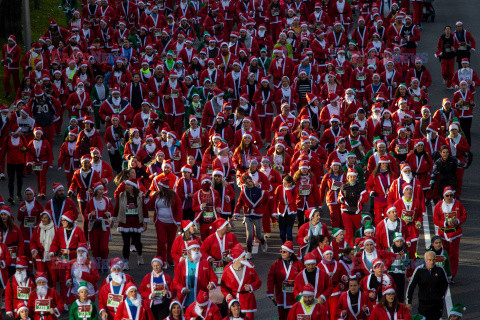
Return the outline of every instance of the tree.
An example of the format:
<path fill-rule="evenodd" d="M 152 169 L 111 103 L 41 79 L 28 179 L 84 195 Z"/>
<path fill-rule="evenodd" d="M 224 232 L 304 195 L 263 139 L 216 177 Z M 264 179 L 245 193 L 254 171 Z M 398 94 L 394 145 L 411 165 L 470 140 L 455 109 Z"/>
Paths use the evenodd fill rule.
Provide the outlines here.
<path fill-rule="evenodd" d="M 12 34 L 16 36 L 17 39 L 22 39 L 22 31 L 23 27 L 21 21 L 22 21 L 21 16 L 22 0 L 2 0 L 0 4 L 0 38 L 8 38 L 8 36 Z"/>

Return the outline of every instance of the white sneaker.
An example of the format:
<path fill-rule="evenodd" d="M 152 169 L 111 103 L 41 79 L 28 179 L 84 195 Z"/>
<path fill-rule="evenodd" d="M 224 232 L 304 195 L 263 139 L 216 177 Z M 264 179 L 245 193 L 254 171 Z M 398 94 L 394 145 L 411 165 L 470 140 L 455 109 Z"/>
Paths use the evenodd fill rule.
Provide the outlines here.
<path fill-rule="evenodd" d="M 265 240 L 264 244 L 261 244 L 261 248 L 263 253 L 267 252 L 268 248 L 268 245 L 266 239 Z"/>
<path fill-rule="evenodd" d="M 252 258 L 252 254 L 249 252 L 247 252 L 246 255 L 247 260 L 253 259 Z"/>
<path fill-rule="evenodd" d="M 144 260 L 143 256 L 140 256 L 139 254 L 138 259 L 138 265 L 144 265 Z"/>
<path fill-rule="evenodd" d="M 136 252 L 136 247 L 133 245 L 130 246 L 130 251 L 132 252 Z"/>
<path fill-rule="evenodd" d="M 128 260 L 124 260 L 124 265 L 123 269 L 125 270 L 129 270 L 129 261 Z"/>

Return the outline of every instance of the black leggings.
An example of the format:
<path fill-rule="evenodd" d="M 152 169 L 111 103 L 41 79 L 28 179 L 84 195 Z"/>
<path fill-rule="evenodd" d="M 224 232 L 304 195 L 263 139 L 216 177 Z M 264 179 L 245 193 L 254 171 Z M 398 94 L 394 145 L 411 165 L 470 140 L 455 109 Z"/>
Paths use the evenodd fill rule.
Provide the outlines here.
<path fill-rule="evenodd" d="M 471 130 L 472 122 L 473 118 L 471 117 L 469 118 L 461 118 L 459 119 L 461 128 L 465 135 L 465 137 L 469 145 L 471 145 Z"/>
<path fill-rule="evenodd" d="M 13 198 L 14 192 L 14 188 L 15 176 L 16 174 L 17 184 L 17 195 L 20 197 L 22 193 L 23 178 L 24 164 L 7 164 L 8 186 L 9 192 L 9 196 Z"/>
<path fill-rule="evenodd" d="M 115 150 L 114 154 L 112 154 L 109 152 L 110 163 L 112 168 L 117 174 L 121 172 L 122 171 L 122 167 L 123 159 L 118 150 Z"/>
<path fill-rule="evenodd" d="M 121 232 L 122 237 L 123 241 L 123 248 L 122 250 L 123 258 L 128 260 L 130 255 L 130 247 L 132 243 L 135 247 L 139 256 L 143 255 L 142 254 L 143 245 L 141 241 L 141 233 L 133 232 Z"/>

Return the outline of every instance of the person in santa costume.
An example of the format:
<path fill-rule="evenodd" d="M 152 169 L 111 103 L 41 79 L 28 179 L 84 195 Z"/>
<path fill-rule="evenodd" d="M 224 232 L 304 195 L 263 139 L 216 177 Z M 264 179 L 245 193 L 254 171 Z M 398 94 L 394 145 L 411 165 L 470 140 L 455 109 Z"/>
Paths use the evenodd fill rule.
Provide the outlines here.
<path fill-rule="evenodd" d="M 406 306 L 402 303 L 398 301 L 398 299 L 395 287 L 391 285 L 387 285 L 382 291 L 382 296 L 378 304 L 374 306 L 371 312 L 369 319 L 374 320 L 381 320 L 389 318 L 411 320 L 412 316 Z"/>
<path fill-rule="evenodd" d="M 447 186 L 444 190 L 443 195 L 443 200 L 439 201 L 435 206 L 433 214 L 433 222 L 438 228 L 438 235 L 442 238 L 443 246 L 448 253 L 450 259 L 452 278 L 452 282 L 457 273 L 459 260 L 459 246 L 462 235 L 462 224 L 467 220 L 467 213 L 462 203 L 458 200 L 454 198 L 454 192 L 451 187 Z"/>
<path fill-rule="evenodd" d="M 108 269 L 109 239 L 111 231 L 110 228 L 110 221 L 114 211 L 114 207 L 110 198 L 106 197 L 104 194 L 105 189 L 101 182 L 96 182 L 93 186 L 93 197 L 87 203 L 85 211 L 88 217 L 88 225 L 89 241 L 93 259 L 97 265 L 97 269 L 101 270 L 102 273 Z"/>
<path fill-rule="evenodd" d="M 347 182 L 347 176 L 341 166 L 341 163 L 339 159 L 334 159 L 330 164 L 330 168 L 328 171 L 328 173 L 323 176 L 320 186 L 320 198 L 321 202 L 319 207 L 322 207 L 323 200 L 324 198 L 329 209 L 331 225 L 334 227 L 340 227 L 342 224 L 340 209 L 340 205 L 337 200 L 339 191 L 341 186 Z"/>
<path fill-rule="evenodd" d="M 170 301 L 172 298 L 172 280 L 170 276 L 164 273 L 162 269 L 164 264 L 163 260 L 160 256 L 156 256 L 151 260 L 152 272 L 146 274 L 141 283 L 139 290 L 142 297 L 144 299 L 151 309 L 155 319 L 165 319 L 169 313 Z"/>
<path fill-rule="evenodd" d="M 195 115 L 191 115 L 189 119 L 190 128 L 187 129 L 183 134 L 181 139 L 181 143 L 185 151 L 187 156 L 194 156 L 198 165 L 202 164 L 202 157 L 207 147 L 208 143 L 208 137 L 207 132 L 204 128 L 200 128 L 198 121 Z"/>
<path fill-rule="evenodd" d="M 19 65 L 21 57 L 21 48 L 17 44 L 15 35 L 10 35 L 6 44 L 3 45 L 2 50 L 2 64 L 4 67 L 4 80 L 3 80 L 5 91 L 5 98 L 8 99 L 12 91 L 10 80 L 12 76 L 14 87 L 15 92 L 17 91 L 20 85 L 19 72 Z"/>
<path fill-rule="evenodd" d="M 387 273 L 387 269 L 385 266 L 385 262 L 380 258 L 376 258 L 372 263 L 372 273 L 362 278 L 360 282 L 360 286 L 363 292 L 367 294 L 369 299 L 371 303 L 379 302 L 382 297 L 384 289 L 385 291 L 388 286 L 393 286 L 396 290 L 394 279 Z"/>
<path fill-rule="evenodd" d="M 183 145 L 182 144 L 180 138 L 178 138 L 182 136 L 173 131 L 167 132 L 167 139 L 166 144 L 162 147 L 165 154 L 165 158 L 168 160 L 171 160 L 172 168 L 173 173 L 177 175 L 179 174 L 181 169 L 186 163 L 187 158 L 187 154 Z"/>
<path fill-rule="evenodd" d="M 182 220 L 181 225 L 181 232 L 175 239 L 172 245 L 171 254 L 173 260 L 175 265 L 177 265 L 179 261 L 184 260 L 187 256 L 187 242 L 193 240 L 201 241 L 195 234 L 196 230 L 196 226 L 194 222 L 190 220 Z"/>
<path fill-rule="evenodd" d="M 220 311 L 216 304 L 215 304 L 210 300 L 208 292 L 204 291 L 205 290 L 200 290 L 197 296 L 195 301 L 186 309 L 185 314 L 185 320 L 205 319 L 206 320 L 221 320 L 222 318 Z"/>
<path fill-rule="evenodd" d="M 18 311 L 18 306 L 20 303 L 27 304 L 30 294 L 34 291 L 35 287 L 35 282 L 33 277 L 31 274 L 27 274 L 28 263 L 27 258 L 24 256 L 18 258 L 16 264 L 16 271 L 14 275 L 9 279 L 5 287 L 5 311 L 7 315 L 12 319 Z"/>
<path fill-rule="evenodd" d="M 397 257 L 397 254 L 375 248 L 376 244 L 374 238 L 370 237 L 365 237 L 363 244 L 363 250 L 358 251 L 353 259 L 354 265 L 352 272 L 353 273 L 359 276 L 367 276 L 371 274 L 373 270 L 373 265 L 376 259 L 380 259 L 385 264 L 385 268 L 388 269 L 393 262 Z M 360 244 L 360 248 L 362 247 Z"/>
<path fill-rule="evenodd" d="M 314 288 L 313 292 L 314 298 L 318 299 L 319 303 L 324 304 L 330 296 L 333 291 L 332 281 L 328 275 L 325 271 L 316 266 L 317 262 L 313 253 L 311 252 L 305 255 L 304 260 L 305 269 L 301 272 L 297 274 L 295 278 L 293 290 L 294 294 L 297 300 L 302 294 L 302 289 L 305 285 L 310 284 L 315 287 Z"/>
<path fill-rule="evenodd" d="M 253 320 L 257 307 L 254 291 L 258 290 L 261 286 L 262 283 L 254 267 L 247 261 L 246 252 L 240 244 L 236 244 L 231 251 L 232 262 L 225 267 L 221 280 L 221 290 L 227 301 L 233 298 L 238 299 L 242 307 L 242 311 L 251 319 Z"/>
<path fill-rule="evenodd" d="M 169 306 L 169 313 L 165 320 L 185 320 L 185 318 L 183 315 L 183 311 L 181 303 L 177 300 L 172 300 Z"/>
<path fill-rule="evenodd" d="M 14 198 L 15 175 L 16 177 L 17 195 L 17 199 L 20 203 L 22 198 L 23 173 L 26 163 L 26 156 L 28 151 L 27 147 L 29 142 L 25 136 L 21 135 L 22 128 L 16 124 L 12 124 L 12 128 L 9 136 L 6 140 L 6 153 L 7 173 L 8 177 L 9 201 L 10 205 L 15 205 Z"/>
<path fill-rule="evenodd" d="M 353 277 L 348 279 L 348 290 L 342 293 L 339 298 L 337 305 L 336 311 L 332 312 L 339 318 L 349 320 L 365 320 L 369 318 L 372 308 L 372 304 L 370 300 L 365 292 L 360 291 L 359 278 Z"/>
<path fill-rule="evenodd" d="M 141 191 L 137 179 L 129 179 L 125 181 L 124 187 L 124 191 L 120 192 L 117 201 L 115 205 L 113 222 L 111 227 L 113 227 L 114 222 L 118 220 L 118 226 L 117 231 L 121 232 L 123 243 L 122 255 L 124 259 L 125 269 L 129 270 L 130 245 L 134 245 L 138 254 L 138 265 L 144 265 L 143 254 L 143 245 L 141 239 L 141 234 L 148 229 L 149 217 L 148 207 L 145 201 L 145 196 L 142 190 Z"/>
<path fill-rule="evenodd" d="M 20 230 L 22 231 L 23 237 L 25 243 L 24 247 L 26 256 L 29 257 L 30 255 L 30 241 L 34 227 L 36 226 L 39 221 L 39 216 L 43 210 L 43 206 L 35 197 L 35 191 L 30 187 L 24 191 L 25 197 L 25 201 L 20 203 L 17 215 L 17 219 L 20 223 Z"/>
<path fill-rule="evenodd" d="M 85 155 L 89 155 L 91 147 L 97 147 L 100 151 L 100 153 L 103 153 L 103 141 L 97 129 L 94 128 L 94 122 L 93 118 L 89 116 L 85 116 L 83 120 L 84 129 L 80 131 L 77 138 L 77 142 L 75 152 L 79 158 Z"/>
<path fill-rule="evenodd" d="M 114 320 L 128 319 L 143 320 L 155 320 L 154 316 L 147 302 L 142 297 L 138 291 L 136 286 L 132 283 L 128 283 L 125 288 L 125 292 L 126 298 L 119 304 L 116 314 L 115 312 Z"/>
<path fill-rule="evenodd" d="M 297 205 L 298 191 L 291 176 L 288 175 L 283 178 L 283 184 L 275 188 L 273 201 L 274 203 L 273 214 L 279 221 L 280 237 L 283 243 L 288 240 L 293 241 L 292 231 L 296 216 L 297 210 Z"/>
<path fill-rule="evenodd" d="M 46 273 L 51 287 L 55 286 L 57 279 L 57 273 L 51 268 L 53 267 L 52 260 L 49 254 L 51 245 L 55 236 L 57 227 L 54 222 L 51 215 L 51 211 L 44 210 L 39 216 L 39 222 L 33 231 L 30 243 L 31 255 L 34 260 L 36 270 Z"/>
<path fill-rule="evenodd" d="M 90 150 L 91 162 L 90 160 L 92 169 L 98 173 L 100 178 L 101 182 L 105 188 L 106 189 L 109 182 L 113 181 L 113 172 L 112 168 L 108 162 L 101 159 L 102 157 L 101 153 L 99 149 L 93 146 Z"/>
<path fill-rule="evenodd" d="M 414 177 L 410 166 L 406 163 L 402 163 L 400 166 L 400 176 L 392 182 L 387 196 L 387 205 L 392 206 L 394 202 L 403 197 L 403 185 L 408 184 L 412 185 L 414 198 L 419 199 L 422 203 L 424 200 L 424 195 L 420 181 L 415 177 Z"/>
<path fill-rule="evenodd" d="M 299 252 L 299 257 L 302 257 L 318 248 L 320 241 L 322 235 L 326 237 L 330 240 L 330 237 L 327 226 L 326 224 L 320 221 L 321 214 L 320 210 L 316 209 L 309 209 L 305 211 L 305 216 L 308 221 L 302 225 L 300 227 L 297 233 L 296 240 L 297 244 L 300 245 Z"/>
<path fill-rule="evenodd" d="M 187 164 L 181 168 L 182 177 L 178 181 L 175 187 L 175 191 L 178 195 L 180 199 L 182 204 L 183 218 L 186 219 L 193 220 L 194 214 L 192 207 L 193 200 L 193 196 L 199 189 L 199 182 L 196 178 L 192 177 L 192 167 Z"/>
<path fill-rule="evenodd" d="M 449 148 L 451 152 L 451 155 L 457 159 L 458 163 L 456 170 L 456 178 L 457 180 L 455 190 L 456 198 L 460 199 L 463 183 L 464 168 L 466 165 L 466 157 L 465 153 L 470 151 L 470 147 L 468 143 L 466 138 L 460 134 L 460 127 L 457 121 L 449 125 L 449 134 L 446 138 L 446 143 Z"/>
<path fill-rule="evenodd" d="M 53 182 L 53 192 L 54 196 L 49 200 L 47 202 L 44 209 L 50 212 L 50 218 L 52 219 L 55 226 L 57 228 L 61 226 L 61 218 L 64 213 L 71 210 L 74 214 L 74 220 L 76 221 L 79 215 L 77 206 L 73 200 L 65 195 L 65 189 L 63 185 L 57 182 Z"/>
<path fill-rule="evenodd" d="M 90 96 L 89 92 L 85 92 L 85 84 L 78 77 L 75 82 L 75 92 L 72 92 L 68 97 L 65 104 L 65 108 L 69 111 L 71 115 L 77 117 L 79 119 L 89 115 L 92 111 L 92 105 L 93 103 Z"/>
<path fill-rule="evenodd" d="M 377 243 L 380 249 L 385 250 L 391 247 L 394 241 L 395 232 L 400 232 L 405 240 L 408 246 L 411 246 L 410 237 L 406 224 L 404 220 L 398 217 L 398 212 L 396 207 L 392 206 L 387 209 L 385 214 L 386 218 L 382 220 L 377 223 L 376 228 L 375 235 L 378 240 Z"/>
<path fill-rule="evenodd" d="M 182 211 L 182 201 L 176 192 L 169 188 L 170 181 L 166 178 L 160 181 L 159 190 L 158 190 L 152 194 L 148 204 L 147 205 L 150 211 L 153 211 L 154 215 L 154 222 L 157 235 L 157 255 L 162 257 L 163 261 L 167 261 L 169 264 L 173 264 L 173 260 L 171 256 L 171 252 L 177 229 L 181 224 L 183 212 Z"/>
<path fill-rule="evenodd" d="M 39 197 L 44 198 L 46 193 L 46 177 L 48 169 L 53 167 L 53 155 L 51 147 L 50 141 L 46 140 L 43 135 L 43 130 L 39 127 L 34 128 L 34 140 L 30 141 L 28 145 L 27 162 L 27 167 L 32 169 L 35 173 L 37 181 L 38 189 L 39 193 Z"/>
<path fill-rule="evenodd" d="M 214 270 L 217 274 L 223 272 L 225 266 L 231 261 L 230 254 L 233 249 L 239 242 L 235 234 L 229 231 L 229 222 L 222 218 L 217 218 L 214 222 L 212 227 L 216 230 L 213 234 L 209 235 L 201 245 L 201 252 L 207 261 L 217 266 Z"/>
<path fill-rule="evenodd" d="M 329 319 L 327 310 L 322 303 L 316 299 L 315 287 L 312 284 L 308 283 L 302 286 L 301 297 L 298 302 L 293 305 L 288 314 L 287 320 L 306 319 L 314 319 L 325 320 Z"/>
<path fill-rule="evenodd" d="M 380 157 L 377 165 L 369 177 L 366 185 L 367 191 L 374 200 L 374 206 L 375 222 L 377 223 L 382 220 L 385 216 L 385 212 L 387 208 L 387 195 L 391 185 L 395 178 L 394 171 L 390 168 L 397 165 L 394 161 L 393 165 L 387 155 L 380 156 Z"/>
<path fill-rule="evenodd" d="M 124 261 L 120 258 L 112 258 L 110 261 L 110 274 L 103 281 L 99 293 L 99 314 L 101 315 L 101 319 L 113 320 L 118 307 L 125 297 L 127 284 L 131 283 L 136 284 L 130 275 L 123 273 Z"/>
<path fill-rule="evenodd" d="M 196 240 L 192 240 L 187 242 L 187 258 L 180 261 L 175 267 L 173 286 L 177 293 L 179 299 L 184 307 L 188 307 L 193 304 L 194 305 L 196 295 L 203 291 L 208 291 L 215 288 L 218 281 L 218 279 L 211 265 L 202 256 L 200 249 L 200 242 Z"/>
<path fill-rule="evenodd" d="M 88 297 L 93 300 L 95 299 L 95 295 L 97 291 L 97 283 L 100 278 L 98 273 L 97 264 L 88 257 L 88 243 L 81 243 L 77 248 L 76 258 L 68 263 L 66 273 L 66 284 L 69 289 L 64 299 L 65 304 L 72 304 L 78 296 L 79 287 L 85 282 L 84 284 L 88 289 Z"/>
<path fill-rule="evenodd" d="M 235 200 L 236 196 L 233 187 L 233 179 L 230 175 L 233 173 L 233 169 L 228 170 L 228 168 L 233 168 L 233 164 L 229 158 L 226 166 L 219 167 L 219 162 L 224 160 L 217 160 L 218 158 L 214 160 L 214 165 L 215 165 L 213 173 L 212 189 L 217 191 L 220 197 L 221 201 L 221 205 L 222 211 L 220 212 L 220 216 L 225 219 L 228 220 L 232 218 L 232 212 L 234 208 Z M 230 183 L 226 181 L 224 172 L 227 172 L 227 177 L 229 177 Z M 222 159 L 223 159 L 224 155 L 221 155 Z"/>
<path fill-rule="evenodd" d="M 287 318 L 288 312 L 295 303 L 295 297 L 293 291 L 293 285 L 297 274 L 301 272 L 304 267 L 301 261 L 295 255 L 292 241 L 286 241 L 281 247 L 280 254 L 281 252 L 281 257 L 274 261 L 269 270 L 267 278 L 267 295 L 277 307 L 280 320 L 286 320 Z"/>
<path fill-rule="evenodd" d="M 83 229 L 84 231 L 88 230 L 88 216 L 86 212 L 86 206 L 88 202 L 91 198 L 93 194 L 93 187 L 97 182 L 101 182 L 98 172 L 92 169 L 90 161 L 90 157 L 86 156 L 82 156 L 81 161 L 81 168 L 76 170 L 72 178 L 72 182 L 69 187 L 68 196 L 73 197 L 74 193 L 77 192 L 77 196 L 78 206 L 83 217 Z"/>
<path fill-rule="evenodd" d="M 185 96 L 187 95 L 187 89 L 183 83 L 178 81 L 178 75 L 176 71 L 172 71 L 169 75 L 169 78 L 164 81 L 159 90 L 159 95 L 164 101 L 164 106 L 166 118 L 169 125 L 175 132 L 177 136 L 181 136 L 182 130 L 183 121 L 182 117 L 185 113 L 184 104 L 186 100 Z"/>
<path fill-rule="evenodd" d="M 47 284 L 48 280 L 46 274 L 38 272 L 35 278 L 36 287 L 34 291 L 31 292 L 27 305 L 33 320 L 55 320 L 60 317 L 64 310 L 64 306 L 62 296 L 53 288 L 49 288 Z"/>
<path fill-rule="evenodd" d="M 75 153 L 78 133 L 78 127 L 73 130 L 69 131 L 66 140 L 62 144 L 60 150 L 59 158 L 58 159 L 57 166 L 60 170 L 64 170 L 68 186 L 70 185 L 73 177 L 74 171 L 79 168 L 79 161 L 78 154 Z"/>
<path fill-rule="evenodd" d="M 212 224 L 219 216 L 222 210 L 221 205 L 221 201 L 220 196 L 217 191 L 211 188 L 211 177 L 205 175 L 200 178 L 201 189 L 196 192 L 193 197 L 193 209 L 195 213 L 195 217 L 194 222 L 199 223 L 200 227 L 200 232 L 202 240 L 204 240 L 212 233 L 210 228 Z"/>
<path fill-rule="evenodd" d="M 11 261 L 5 262 L 4 266 L 5 270 L 8 269 L 8 274 L 12 275 L 15 271 L 15 264 L 17 257 L 24 255 L 24 249 L 25 243 L 23 238 L 23 234 L 20 228 L 15 224 L 11 211 L 11 207 L 7 206 L 2 206 L 0 209 L 0 235 L 3 244 L 5 244 L 9 254 L 10 255 Z"/>
<path fill-rule="evenodd" d="M 89 318 L 93 320 L 98 320 L 98 310 L 95 304 L 90 298 L 88 283 L 86 282 L 80 282 L 78 289 L 78 297 L 72 304 L 69 310 L 69 319 L 76 320 L 83 320 Z"/>
<path fill-rule="evenodd" d="M 67 297 L 67 288 L 66 284 L 67 276 L 67 267 L 71 260 L 76 259 L 76 249 L 82 244 L 86 243 L 85 233 L 80 228 L 76 226 L 72 211 L 63 213 L 61 222 L 62 227 L 58 228 L 51 244 L 49 254 L 50 258 L 56 257 L 55 265 L 54 268 L 58 269 L 58 274 L 57 278 L 60 284 L 60 291 L 63 297 Z"/>

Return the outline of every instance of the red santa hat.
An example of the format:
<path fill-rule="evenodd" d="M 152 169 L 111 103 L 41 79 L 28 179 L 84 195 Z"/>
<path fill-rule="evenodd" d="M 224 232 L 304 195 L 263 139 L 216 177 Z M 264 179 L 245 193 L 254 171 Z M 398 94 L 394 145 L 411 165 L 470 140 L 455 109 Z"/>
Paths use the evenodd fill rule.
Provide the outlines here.
<path fill-rule="evenodd" d="M 314 254 L 311 252 L 310 252 L 306 254 L 304 258 L 304 262 L 305 266 L 307 264 L 312 264 L 310 263 L 316 264 L 316 260 Z"/>
<path fill-rule="evenodd" d="M 419 145 L 424 145 L 424 143 L 421 139 L 418 139 L 414 140 L 414 147 L 417 147 Z"/>
<path fill-rule="evenodd" d="M 331 166 L 336 165 L 341 166 L 341 162 L 339 158 L 334 158 L 332 161 Z"/>
<path fill-rule="evenodd" d="M 210 176 L 209 176 L 205 174 L 201 176 L 200 181 L 201 184 L 207 183 L 211 183 L 211 179 Z"/>
<path fill-rule="evenodd" d="M 169 178 L 165 177 L 164 176 L 161 180 L 160 178 L 159 184 L 158 182 L 159 186 L 161 186 L 166 189 L 170 189 L 169 188 L 171 182 Z"/>
<path fill-rule="evenodd" d="M 23 256 L 19 257 L 18 257 L 16 261 L 15 266 L 17 269 L 20 268 L 28 268 L 28 262 L 27 257 Z"/>
<path fill-rule="evenodd" d="M 35 195 L 35 192 L 33 188 L 31 187 L 27 187 L 24 192 L 25 194 L 28 190 L 29 191 L 34 195 Z"/>
<path fill-rule="evenodd" d="M 90 162 L 91 160 L 91 159 L 90 155 L 86 154 L 88 155 L 84 155 L 82 156 L 80 161 L 81 163 L 86 162 Z"/>
<path fill-rule="evenodd" d="M 119 269 L 123 270 L 123 260 L 121 258 L 117 257 L 110 259 L 110 270 L 114 269 L 116 267 L 121 268 Z"/>
<path fill-rule="evenodd" d="M 409 188 L 413 190 L 413 186 L 411 184 L 405 183 L 403 185 L 402 191 L 403 190 L 404 193 L 405 191 L 405 190 Z"/>
<path fill-rule="evenodd" d="M 52 212 L 49 210 L 44 210 L 40 215 L 40 219 L 45 213 L 49 218 L 51 221 L 52 217 Z"/>
<path fill-rule="evenodd" d="M 308 283 L 303 288 L 302 294 L 303 296 L 307 295 L 311 296 L 315 296 L 315 289 L 312 284 Z"/>
<path fill-rule="evenodd" d="M 313 213 L 317 211 L 320 212 L 320 211 L 315 208 L 311 208 L 313 209 L 309 209 L 305 210 L 304 214 L 307 220 L 308 218 L 310 221 L 312 214 L 313 216 Z"/>
<path fill-rule="evenodd" d="M 194 226 L 194 222 L 190 220 L 183 220 L 181 221 L 181 225 L 183 232 L 186 232 L 193 224 Z"/>
<path fill-rule="evenodd" d="M 228 146 L 225 142 L 221 141 L 219 142 L 214 146 L 216 147 L 218 152 L 224 151 L 227 150 L 228 152 L 229 148 Z"/>
<path fill-rule="evenodd" d="M 93 117 L 89 116 L 85 116 L 83 122 L 85 123 L 89 123 L 94 124 L 94 122 Z"/>
<path fill-rule="evenodd" d="M 103 186 L 102 182 L 98 181 L 94 183 L 93 186 L 93 190 L 96 191 L 101 187 L 103 187 Z"/>
<path fill-rule="evenodd" d="M 151 263 L 153 267 L 153 262 L 155 262 L 155 261 L 160 263 L 162 267 L 164 264 L 163 260 L 161 256 L 156 256 L 152 259 Z"/>
<path fill-rule="evenodd" d="M 461 59 L 461 64 L 469 64 L 470 63 L 468 58 L 465 58 Z"/>
<path fill-rule="evenodd" d="M 172 168 L 171 159 L 166 160 L 168 159 L 164 160 L 162 166 L 163 171 L 165 167 L 167 167 Z"/>
<path fill-rule="evenodd" d="M 323 249 L 322 250 L 322 256 L 327 254 L 329 253 L 333 254 L 333 248 L 329 245 L 325 245 Z"/>
<path fill-rule="evenodd" d="M 392 293 L 396 294 L 396 292 L 393 286 L 390 284 L 391 285 L 387 285 L 383 288 L 382 293 L 382 295 L 386 295 L 387 294 Z"/>
<path fill-rule="evenodd" d="M 387 157 L 389 156 L 383 155 L 381 156 L 380 156 L 379 160 L 379 164 L 384 163 L 390 163 L 390 159 Z M 380 141 L 382 141 L 381 139 Z"/>
<path fill-rule="evenodd" d="M 402 126 L 400 126 L 397 130 L 397 134 L 399 134 L 403 131 L 406 131 L 406 128 Z"/>
<path fill-rule="evenodd" d="M 299 169 L 308 169 L 309 171 L 310 167 L 308 161 L 300 161 L 299 165 Z"/>
<path fill-rule="evenodd" d="M 354 168 L 349 168 L 347 174 L 347 178 L 350 174 L 351 175 L 357 176 L 358 174 Z"/>
<path fill-rule="evenodd" d="M 187 172 L 192 173 L 192 167 L 189 165 L 188 164 L 184 165 L 181 169 L 181 172 Z"/>
<path fill-rule="evenodd" d="M 50 25 L 51 26 L 57 26 L 57 23 L 55 19 L 51 18 L 49 19 Z"/>
<path fill-rule="evenodd" d="M 84 252 L 88 252 L 88 245 L 85 241 L 85 243 L 79 243 L 77 248 L 76 250 L 77 252 L 81 250 L 86 251 Z"/>
<path fill-rule="evenodd" d="M 121 94 L 120 89 L 118 85 L 115 85 L 112 91 L 112 94 L 116 93 Z"/>
<path fill-rule="evenodd" d="M 75 219 L 74 220 L 74 215 L 73 211 L 67 211 L 60 217 L 63 219 L 71 223 L 74 223 Z"/>
<path fill-rule="evenodd" d="M 220 112 L 216 115 L 216 119 L 221 119 L 225 121 L 226 120 L 226 116 L 225 113 L 221 112 Z M 230 105 L 230 109 L 231 108 L 231 104 L 229 103 L 224 103 L 224 108 L 225 110 L 228 106 L 225 105 Z"/>
<path fill-rule="evenodd" d="M 37 274 L 35 276 L 35 283 L 37 283 L 42 280 L 46 282 L 48 282 L 47 276 L 45 272 L 37 272 Z"/>
<path fill-rule="evenodd" d="M 293 242 L 289 240 L 288 241 L 284 241 L 286 242 L 280 247 L 283 249 L 293 254 L 294 253 L 294 249 Z"/>
<path fill-rule="evenodd" d="M 16 312 L 19 317 L 21 312 L 21 311 L 26 310 L 28 310 L 28 308 L 24 301 L 19 301 L 16 306 Z"/>
<path fill-rule="evenodd" d="M 451 193 L 452 194 L 454 194 L 454 190 L 449 186 L 448 186 L 444 188 L 443 195 L 444 196 Z"/>
<path fill-rule="evenodd" d="M 407 169 L 410 169 L 411 171 L 411 166 L 410 168 L 409 164 L 405 163 L 401 163 L 403 164 L 400 164 L 400 171 L 402 172 Z"/>
<path fill-rule="evenodd" d="M 332 115 L 329 121 L 330 124 L 335 121 L 337 122 L 341 122 L 340 121 L 338 117 L 339 116 L 333 115 Z"/>
<path fill-rule="evenodd" d="M 137 290 L 137 289 L 136 285 L 132 282 L 128 282 L 126 286 L 125 293 L 126 294 L 128 295 L 129 291 L 132 290 Z"/>
<path fill-rule="evenodd" d="M 341 137 L 336 137 L 335 140 L 335 145 L 338 145 L 340 142 L 344 141 L 344 142 L 346 141 L 344 137 L 340 136 Z"/>
<path fill-rule="evenodd" d="M 245 256 L 246 254 L 245 250 L 244 249 L 241 244 L 238 243 L 232 248 L 231 253 L 231 257 L 233 261 L 235 261 Z"/>
<path fill-rule="evenodd" d="M 208 305 L 209 301 L 209 294 L 206 292 L 202 290 L 201 289 L 197 295 L 196 300 L 196 304 L 202 307 Z"/>
<path fill-rule="evenodd" d="M 376 266 L 377 265 L 379 264 L 384 265 L 383 259 L 382 261 L 380 258 L 378 258 L 374 260 L 372 264 L 372 268 L 373 270 Z"/>
<path fill-rule="evenodd" d="M 217 231 L 221 229 L 222 229 L 227 226 L 229 222 L 226 220 L 222 218 L 218 218 L 213 222 L 214 226 Z"/>
<path fill-rule="evenodd" d="M 189 124 L 191 121 L 195 121 L 198 122 L 198 120 L 196 116 L 194 115 L 190 115 L 189 120 Z"/>
<path fill-rule="evenodd" d="M 195 240 L 191 240 L 187 242 L 187 248 L 185 249 L 190 250 L 196 248 L 200 248 L 200 244 L 198 239 L 193 239 Z"/>

